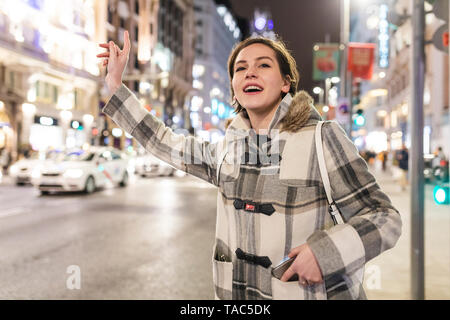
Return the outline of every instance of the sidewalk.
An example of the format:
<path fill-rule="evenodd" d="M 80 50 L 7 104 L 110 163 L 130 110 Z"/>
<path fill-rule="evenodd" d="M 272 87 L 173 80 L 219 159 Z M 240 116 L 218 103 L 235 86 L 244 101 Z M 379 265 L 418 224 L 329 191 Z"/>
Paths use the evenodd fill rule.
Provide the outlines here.
<path fill-rule="evenodd" d="M 367 264 L 366 269 L 364 286 L 369 299 L 411 299 L 410 287 L 411 283 L 410 253 L 411 247 L 410 189 L 402 192 L 399 185 L 389 170 L 384 172 L 371 167 L 371 171 L 375 176 L 381 188 L 389 197 L 394 205 L 400 212 L 403 224 L 402 234 L 396 246 L 392 249 L 385 252 Z M 426 185 L 425 192 L 425 299 L 450 299 L 450 206 L 435 204 L 432 197 L 433 186 Z"/>

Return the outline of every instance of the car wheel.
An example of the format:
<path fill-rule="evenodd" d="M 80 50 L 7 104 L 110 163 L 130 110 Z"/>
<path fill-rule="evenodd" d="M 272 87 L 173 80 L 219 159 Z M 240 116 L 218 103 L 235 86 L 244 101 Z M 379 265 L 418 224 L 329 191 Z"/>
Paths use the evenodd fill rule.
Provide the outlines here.
<path fill-rule="evenodd" d="M 119 187 L 123 187 L 127 186 L 128 182 L 128 175 L 126 171 L 123 176 L 122 180 L 119 185 L 121 186 Z"/>
<path fill-rule="evenodd" d="M 94 192 L 96 188 L 95 181 L 93 177 L 91 176 L 89 176 L 86 181 L 85 188 L 84 192 L 85 191 L 88 194 L 90 194 Z"/>
<path fill-rule="evenodd" d="M 40 189 L 40 194 L 43 195 L 48 195 L 49 193 L 49 191 L 41 190 Z"/>

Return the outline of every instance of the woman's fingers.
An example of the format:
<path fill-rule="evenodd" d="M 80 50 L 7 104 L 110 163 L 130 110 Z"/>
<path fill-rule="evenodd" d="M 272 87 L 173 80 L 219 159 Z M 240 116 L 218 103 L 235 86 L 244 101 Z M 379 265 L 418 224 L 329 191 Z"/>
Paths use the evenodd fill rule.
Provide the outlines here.
<path fill-rule="evenodd" d="M 291 258 L 296 256 L 302 251 L 303 247 L 303 245 L 296 247 L 292 249 L 291 250 L 288 255 Z"/>
<path fill-rule="evenodd" d="M 95 55 L 99 58 L 104 58 L 109 57 L 110 53 L 109 55 L 109 52 L 105 52 L 103 53 L 102 53 Z"/>
<path fill-rule="evenodd" d="M 127 57 L 130 51 L 131 44 L 130 43 L 129 35 L 128 31 L 125 30 L 124 33 L 124 45 L 123 50 L 126 56 L 127 54 Z"/>
<path fill-rule="evenodd" d="M 108 63 L 108 59 L 104 59 L 106 60 L 103 60 L 103 66 L 106 66 Z"/>
<path fill-rule="evenodd" d="M 109 44 L 107 43 L 102 43 L 98 45 L 103 48 L 109 49 Z"/>
<path fill-rule="evenodd" d="M 287 269 L 284 273 L 280 279 L 281 281 L 286 282 L 294 275 L 295 275 L 296 272 L 291 268 L 293 267 L 291 267 Z"/>
<path fill-rule="evenodd" d="M 118 55 L 117 49 L 115 44 L 113 43 L 115 42 L 110 41 L 109 46 L 110 44 L 109 48 L 110 54 L 109 58 L 110 58 L 112 63 L 114 64 Z"/>

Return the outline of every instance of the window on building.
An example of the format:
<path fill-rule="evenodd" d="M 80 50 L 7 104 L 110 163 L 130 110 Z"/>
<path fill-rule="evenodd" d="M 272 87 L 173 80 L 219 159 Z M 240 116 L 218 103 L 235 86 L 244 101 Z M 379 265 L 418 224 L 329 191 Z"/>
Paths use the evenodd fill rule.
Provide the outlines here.
<path fill-rule="evenodd" d="M 134 54 L 134 67 L 135 69 L 139 69 L 139 63 L 138 59 L 137 54 Z"/>
<path fill-rule="evenodd" d="M 138 16 L 139 14 L 139 0 L 135 0 L 135 12 Z"/>
<path fill-rule="evenodd" d="M 111 25 L 113 22 L 113 11 L 111 6 L 108 6 L 107 15 L 107 20 Z"/>
<path fill-rule="evenodd" d="M 121 28 L 124 29 L 125 29 L 125 25 L 126 23 L 124 18 L 120 17 L 119 22 Z"/>
<path fill-rule="evenodd" d="M 52 88 L 52 102 L 56 104 L 58 101 L 58 87 L 53 85 L 51 86 Z"/>

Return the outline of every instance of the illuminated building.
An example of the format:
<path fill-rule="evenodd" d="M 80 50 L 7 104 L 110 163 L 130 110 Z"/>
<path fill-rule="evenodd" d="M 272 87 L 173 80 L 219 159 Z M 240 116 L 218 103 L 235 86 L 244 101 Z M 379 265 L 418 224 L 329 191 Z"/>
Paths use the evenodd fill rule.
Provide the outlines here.
<path fill-rule="evenodd" d="M 196 30 L 195 53 L 195 63 L 192 70 L 194 91 L 192 96 L 190 114 L 191 122 L 197 133 L 207 140 L 215 139 L 214 134 L 224 130 L 225 120 L 234 116 L 234 108 L 230 105 L 231 101 L 229 89 L 229 82 L 227 68 L 228 57 L 234 45 L 241 40 L 242 34 L 238 19 L 232 10 L 230 4 L 225 1 L 203 0 L 194 0 L 194 6 Z"/>
<path fill-rule="evenodd" d="M 173 128 L 190 128 L 189 113 L 190 93 L 192 89 L 192 68 L 194 57 L 193 45 L 194 37 L 193 0 L 106 0 L 106 41 L 112 40 L 122 47 L 124 29 L 129 31 L 131 43 L 131 50 L 127 68 L 124 75 L 124 82 L 137 96 L 148 110 L 161 119 L 169 126 Z M 119 137 L 108 138 L 100 144 L 109 144 L 123 149 L 136 144 L 123 134 Z M 110 119 L 105 118 L 103 128 L 111 132 L 115 125 Z M 107 90 L 102 90 L 102 99 L 105 103 L 108 97 Z"/>
<path fill-rule="evenodd" d="M 0 130 L 6 138 L 6 145 L 16 159 L 18 149 L 30 144 L 35 149 L 78 147 L 90 142 L 89 128 L 96 113 L 98 102 L 97 98 L 99 70 L 96 55 L 97 51 L 96 26 L 96 2 L 90 0 L 56 1 L 10 1 L 2 0 L 0 5 L 0 97 L 2 108 Z M 76 130 L 71 127 L 72 120 L 80 124 Z"/>
<path fill-rule="evenodd" d="M 374 1 L 371 5 L 362 7 L 353 28 L 352 41 L 377 43 L 377 57 L 374 75 L 371 81 L 363 85 L 363 95 L 361 101 L 361 106 L 365 111 L 367 122 L 365 129 L 367 148 L 378 152 L 381 145 L 386 150 L 399 150 L 404 142 L 410 148 L 410 128 L 409 123 L 412 93 L 411 88 L 411 64 L 412 24 L 410 19 L 400 18 L 404 14 L 411 14 L 412 10 L 410 1 L 400 0 L 386 4 Z M 449 109 L 448 72 L 449 68 L 448 55 L 438 50 L 433 44 L 425 46 L 426 58 L 424 100 L 424 153 L 432 153 L 438 146 L 442 146 L 446 155 L 450 151 L 447 146 L 450 138 Z M 425 39 L 431 39 L 434 33 L 443 22 L 430 13 L 426 15 Z M 399 18 L 389 18 L 389 11 L 395 12 Z M 431 11 L 432 6 L 425 2 L 426 10 Z M 384 27 L 386 23 L 391 24 L 388 30 Z"/>

